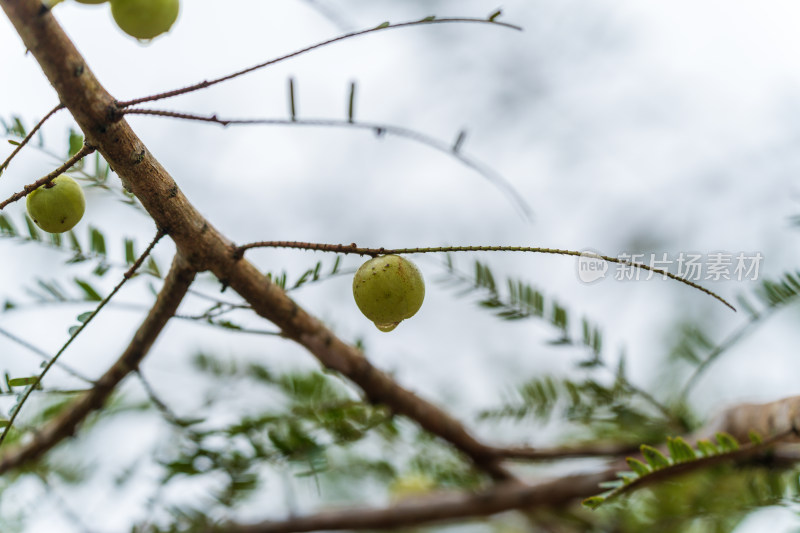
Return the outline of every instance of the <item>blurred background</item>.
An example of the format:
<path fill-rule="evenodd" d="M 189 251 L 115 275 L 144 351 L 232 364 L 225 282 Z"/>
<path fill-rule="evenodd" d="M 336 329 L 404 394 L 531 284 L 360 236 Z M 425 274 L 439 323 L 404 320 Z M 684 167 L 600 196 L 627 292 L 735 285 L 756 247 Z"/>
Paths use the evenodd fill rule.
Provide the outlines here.
<path fill-rule="evenodd" d="M 466 130 L 461 152 L 502 174 L 532 211 L 527 220 L 503 190 L 454 158 L 410 140 L 364 130 L 309 127 L 223 126 L 149 117 L 129 116 L 129 122 L 195 205 L 222 232 L 237 243 L 276 239 L 386 247 L 462 245 L 518 245 L 594 251 L 606 254 L 761 253 L 758 280 L 700 281 L 727 299 L 754 292 L 760 280 L 797 269 L 800 157 L 800 35 L 795 28 L 800 9 L 793 1 L 772 2 L 769 10 L 754 2 L 557 2 L 509 0 L 501 6 L 484 0 L 228 2 L 183 1 L 180 17 L 170 33 L 144 45 L 117 30 L 106 7 L 63 2 L 54 13 L 105 87 L 123 101 L 223 75 L 349 31 L 433 15 L 485 17 L 502 6 L 501 20 L 522 26 L 523 31 L 473 24 L 438 25 L 386 31 L 337 43 L 218 86 L 153 104 L 148 107 L 234 118 L 288 118 L 288 78 L 293 78 L 298 118 L 346 118 L 350 82 L 356 82 L 355 119 L 409 128 L 449 143 Z M 545 320 L 499 321 L 446 280 L 443 255 L 414 256 L 428 283 L 422 311 L 389 334 L 380 333 L 357 311 L 348 275 L 299 288 L 292 296 L 349 342 L 361 341 L 373 363 L 425 398 L 447 407 L 491 443 L 547 445 L 559 434 L 558 425 L 477 424 L 474 413 L 497 406 L 525 377 L 571 375 L 586 349 L 550 345 L 560 334 Z M 479 253 L 452 255 L 455 267 L 471 276 L 476 258 L 490 266 L 502 289 L 507 277 L 524 280 L 569 310 L 571 331 L 578 336 L 582 316 L 602 329 L 604 355 L 612 368 L 624 351 L 631 381 L 667 400 L 691 372 L 688 366 L 663 372 L 682 326 L 698 326 L 717 342 L 746 323 L 749 317 L 675 281 L 617 281 L 611 276 L 590 285 L 579 281 L 575 258 L 533 254 Z M 138 412 L 104 423 L 60 451 L 80 458 L 95 480 L 47 501 L 47 509 L 28 521 L 25 531 L 81 531 L 63 510 L 77 508 L 88 531 L 126 531 L 142 517 L 158 474 L 152 459 L 171 430 L 152 413 Z M 316 361 L 291 343 L 265 335 L 228 333 L 190 321 L 172 320 L 142 367 L 158 395 L 180 416 L 227 420 L 271 400 L 257 390 L 228 388 L 197 373 L 188 362 L 200 351 L 227 359 L 257 360 L 273 369 L 316 368 Z M 797 394 L 797 308 L 777 312 L 715 363 L 688 398 L 702 418 L 741 401 L 768 401 Z M 68 337 L 68 328 L 92 305 L 35 305 L 38 280 L 86 278 L 107 293 L 124 269 L 93 279 L 93 264 L 66 265 L 66 254 L 8 238 L 0 240 L 2 297 L 20 303 L 20 309 L 0 314 L 0 327 L 53 354 Z M 63 362 L 96 377 L 116 359 L 137 327 L 159 282 L 140 276 L 115 301 L 64 355 Z M 57 103 L 56 95 L 6 19 L 0 17 L 0 117 L 32 125 Z M 147 215 L 123 203 L 113 175 L 110 190 L 87 189 L 87 215 L 75 231 L 84 236 L 89 226 L 103 229 L 113 266 L 124 258 L 123 238 L 133 238 L 142 251 L 156 231 Z M 335 256 L 305 251 L 258 249 L 247 254 L 264 272 L 288 271 L 290 282 L 319 261 L 330 270 Z M 0 196 L 8 196 L 52 170 L 60 162 L 40 149 L 25 149 L 1 177 Z M 36 374 L 41 360 L 20 345 L 0 337 L 0 369 L 14 376 Z M 775 505 L 752 514 L 736 531 L 788 530 L 799 523 L 792 509 Z M 11 517 L 41 503 L 43 488 L 32 481 L 2 495 L 0 514 Z M 71 121 L 63 111 L 42 128 L 44 147 L 63 157 Z M 240 516 L 250 519 L 284 516 L 287 506 L 282 496 L 241 506 Z M 330 496 L 318 493 L 312 479 L 297 481 L 299 512 Z M 178 503 L 203 497 L 204 486 L 187 483 L 164 498 Z M 202 278 L 197 292 L 237 301 L 209 277 Z M 56 389 L 81 385 L 57 368 L 45 382 Z M 243 313 L 230 318 L 243 326 L 271 331 L 270 324 Z M 167 239 L 156 248 L 155 261 L 166 271 L 173 251 Z M 196 294 L 182 306 L 183 313 L 202 312 L 208 304 Z M 122 392 L 145 400 L 141 385 L 129 379 Z M 4 210 L 20 226 L 23 201 Z M 341 267 L 352 272 L 362 259 L 347 256 Z M 125 486 L 113 486 L 122 471 L 135 471 Z"/>

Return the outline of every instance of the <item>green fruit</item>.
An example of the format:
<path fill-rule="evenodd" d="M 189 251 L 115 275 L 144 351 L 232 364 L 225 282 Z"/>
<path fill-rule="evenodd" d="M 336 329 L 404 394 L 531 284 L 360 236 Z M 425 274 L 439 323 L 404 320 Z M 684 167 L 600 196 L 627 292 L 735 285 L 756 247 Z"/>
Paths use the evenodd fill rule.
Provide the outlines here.
<path fill-rule="evenodd" d="M 406 259 L 395 255 L 374 257 L 362 265 L 356 273 L 353 282 L 353 292 L 356 303 L 362 313 L 382 331 L 392 331 L 402 320 L 412 317 L 420 308 L 424 300 L 425 288 L 421 273 L 413 263 Z"/>
<path fill-rule="evenodd" d="M 42 186 L 28 194 L 26 204 L 28 214 L 39 227 L 45 231 L 52 233 L 61 233 L 70 230 L 81 220 L 85 210 L 85 198 L 81 187 L 75 180 L 63 174 L 53 180 L 50 187 Z"/>
<path fill-rule="evenodd" d="M 118 26 L 126 33 L 138 39 L 151 39 L 169 30 L 177 18 L 179 11 L 179 0 L 111 0 L 111 9 L 112 15 Z"/>

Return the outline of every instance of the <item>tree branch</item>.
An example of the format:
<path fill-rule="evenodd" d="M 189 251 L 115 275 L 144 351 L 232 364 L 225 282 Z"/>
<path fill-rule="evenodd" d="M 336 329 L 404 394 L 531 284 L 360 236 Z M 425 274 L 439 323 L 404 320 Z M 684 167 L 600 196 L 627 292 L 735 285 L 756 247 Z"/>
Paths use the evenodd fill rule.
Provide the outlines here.
<path fill-rule="evenodd" d="M 124 115 L 138 115 L 173 118 L 219 124 L 225 127 L 232 125 L 300 126 L 311 127 L 325 127 L 357 129 L 374 131 L 378 137 L 387 134 L 411 140 L 450 156 L 488 181 L 501 190 L 525 219 L 531 220 L 531 208 L 514 187 L 500 173 L 483 163 L 462 153 L 455 144 L 448 143 L 412 129 L 394 125 L 371 122 L 357 121 L 351 117 L 347 119 L 308 119 L 296 118 L 293 113 L 291 119 L 220 119 L 216 115 L 208 116 L 161 110 L 133 108 L 127 108 L 122 111 Z"/>
<path fill-rule="evenodd" d="M 349 33 L 324 41 L 276 58 L 216 79 L 203 81 L 187 87 L 129 101 L 119 102 L 120 107 L 125 107 L 172 97 L 206 88 L 247 74 L 260 69 L 329 45 L 341 41 L 371 33 L 394 29 L 433 24 L 466 23 L 473 23 L 495 25 L 521 31 L 521 27 L 493 19 L 483 19 L 462 17 L 454 18 L 440 18 L 428 17 L 421 20 L 392 24 L 387 22 L 375 27 L 364 30 Z"/>
<path fill-rule="evenodd" d="M 0 456 L 0 475 L 39 458 L 63 440 L 73 434 L 80 423 L 93 412 L 101 408 L 120 382 L 131 372 L 136 369 L 168 321 L 175 313 L 194 278 L 195 273 L 177 253 L 157 299 L 154 305 L 139 328 L 125 351 L 106 373 L 99 379 L 91 390 L 73 404 L 62 414 L 33 435 L 33 440 Z"/>
<path fill-rule="evenodd" d="M 659 268 L 642 263 L 629 261 L 625 259 L 597 254 L 592 252 L 538 247 L 512 246 L 458 246 L 401 248 L 397 249 L 385 248 L 368 248 L 358 247 L 354 242 L 349 245 L 316 243 L 291 241 L 259 241 L 238 246 L 235 251 L 236 257 L 241 257 L 246 250 L 256 248 L 284 248 L 364 255 L 375 257 L 381 255 L 396 254 L 471 252 L 487 251 L 504 252 L 523 252 L 560 255 L 596 259 L 656 273 L 694 288 L 716 299 L 735 312 L 736 308 L 726 300 L 712 291 L 688 279 Z M 649 398 L 650 403 L 654 402 L 653 398 Z"/>
<path fill-rule="evenodd" d="M 370 402 L 387 404 L 394 412 L 410 417 L 429 432 L 449 442 L 466 455 L 480 468 L 498 480 L 510 480 L 512 476 L 491 453 L 489 448 L 472 437 L 459 422 L 444 411 L 403 388 L 368 362 L 360 351 L 340 340 L 320 322 L 301 308 L 248 261 L 235 257 L 235 246 L 208 222 L 185 197 L 176 183 L 122 117 L 116 101 L 101 85 L 50 12 L 37 0 L 0 0 L 0 5 L 83 132 L 89 144 L 96 147 L 155 221 L 156 225 L 171 236 L 180 254 L 194 271 L 210 270 L 223 284 L 234 289 L 262 316 L 278 326 L 284 336 L 304 346 L 325 366 L 343 374 L 363 389 Z"/>
<path fill-rule="evenodd" d="M 406 527 L 485 516 L 511 510 L 528 510 L 544 506 L 563 506 L 600 492 L 599 484 L 616 478 L 616 471 L 629 469 L 624 461 L 616 460 L 602 471 L 562 477 L 530 485 L 515 483 L 499 484 L 477 493 L 436 493 L 390 507 L 349 509 L 322 512 L 308 516 L 288 518 L 284 521 L 266 521 L 254 524 L 224 524 L 207 532 L 222 531 L 236 533 L 287 533 L 322 530 L 361 530 Z M 728 433 L 745 442 L 751 429 L 771 437 L 764 442 L 786 442 L 787 436 L 800 422 L 800 395 L 766 404 L 741 404 L 727 409 L 692 438 L 704 438 L 719 431 Z M 586 455 L 624 452 L 624 447 L 599 445 L 574 449 L 575 455 L 570 454 L 567 448 L 560 450 L 539 450 L 521 448 L 495 449 L 495 453 L 510 459 L 558 459 Z M 693 463 L 688 462 L 652 473 L 642 485 L 674 478 L 693 470 Z M 704 467 L 724 461 L 745 461 L 764 450 L 756 447 L 705 460 Z M 800 459 L 795 449 L 778 448 L 775 457 L 789 467 Z"/>
<path fill-rule="evenodd" d="M 517 483 L 503 483 L 477 493 L 442 493 L 384 508 L 348 509 L 329 511 L 303 517 L 290 518 L 284 521 L 268 521 L 246 525 L 227 524 L 208 529 L 207 533 L 217 532 L 244 533 L 284 533 L 338 530 L 365 530 L 403 527 L 487 516 L 510 510 L 529 509 L 545 506 L 560 506 L 598 491 L 596 485 L 614 478 L 614 468 L 597 473 L 562 477 L 530 486 Z"/>

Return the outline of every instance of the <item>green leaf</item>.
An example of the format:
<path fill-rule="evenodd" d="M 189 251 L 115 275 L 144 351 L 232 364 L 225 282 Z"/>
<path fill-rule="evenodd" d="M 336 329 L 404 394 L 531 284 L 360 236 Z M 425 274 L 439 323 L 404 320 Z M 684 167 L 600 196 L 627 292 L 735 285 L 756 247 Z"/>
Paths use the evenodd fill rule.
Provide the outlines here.
<path fill-rule="evenodd" d="M 105 261 L 101 261 L 92 271 L 93 275 L 98 277 L 102 277 L 106 273 L 109 271 L 110 267 Z"/>
<path fill-rule="evenodd" d="M 91 318 L 94 313 L 94 311 L 87 311 L 89 312 L 80 313 L 82 314 L 78 315 L 77 320 L 82 323 L 85 323 Z"/>
<path fill-rule="evenodd" d="M 715 444 L 708 440 L 701 440 L 696 443 L 697 448 L 703 456 L 708 457 L 718 455 L 720 451 Z"/>
<path fill-rule="evenodd" d="M 26 214 L 25 216 L 25 220 L 30 238 L 35 241 L 40 241 L 41 239 L 40 233 L 32 219 Z"/>
<path fill-rule="evenodd" d="M 488 19 L 490 22 L 494 22 L 502 13 L 502 10 L 500 9 L 496 10 L 496 11 L 489 15 Z"/>
<path fill-rule="evenodd" d="M 157 278 L 161 278 L 162 276 L 158 266 L 154 259 L 151 257 L 149 257 L 146 263 L 144 270 L 145 272 L 150 274 Z"/>
<path fill-rule="evenodd" d="M 735 451 L 739 449 L 739 445 L 737 440 L 729 434 L 724 432 L 719 432 L 715 435 L 719 445 L 725 453 L 726 452 Z"/>
<path fill-rule="evenodd" d="M 67 301 L 68 299 L 64 294 L 61 288 L 56 281 L 48 282 L 41 279 L 37 280 L 37 284 L 48 293 L 57 301 Z"/>
<path fill-rule="evenodd" d="M 753 444 L 757 445 L 762 444 L 763 440 L 759 433 L 753 430 L 749 430 L 748 436 L 750 440 Z"/>
<path fill-rule="evenodd" d="M 73 129 L 70 130 L 69 139 L 68 156 L 71 157 L 78 153 L 81 149 L 83 147 L 84 141 L 83 135 L 79 132 Z"/>
<path fill-rule="evenodd" d="M 643 444 L 640 448 L 642 454 L 654 471 L 662 468 L 668 467 L 670 464 L 669 460 L 658 450 L 651 446 Z"/>
<path fill-rule="evenodd" d="M 105 239 L 102 233 L 96 228 L 90 227 L 90 250 L 104 256 L 106 255 L 106 250 Z"/>
<path fill-rule="evenodd" d="M 33 377 L 17 378 L 12 378 L 8 380 L 9 387 L 26 386 L 33 385 L 37 383 L 38 377 L 34 376 Z"/>
<path fill-rule="evenodd" d="M 671 457 L 675 463 L 690 461 L 696 458 L 695 452 L 689 444 L 685 440 L 680 437 L 668 438 L 667 444 Z"/>
<path fill-rule="evenodd" d="M 135 245 L 133 240 L 125 238 L 124 242 L 125 252 L 125 258 L 126 264 L 131 264 L 135 263 L 137 256 L 135 252 Z"/>
<path fill-rule="evenodd" d="M 67 330 L 71 338 L 73 336 L 80 330 L 80 326 L 76 325 L 72 326 Z"/>
<path fill-rule="evenodd" d="M 17 141 L 8 139 L 10 140 L 7 141 L 10 145 L 19 146 L 21 143 Z"/>
<path fill-rule="evenodd" d="M 389 21 L 385 21 L 378 25 L 375 29 L 381 29 L 386 28 L 390 26 L 390 22 Z"/>
<path fill-rule="evenodd" d="M 434 21 L 436 17 L 433 14 L 432 16 L 428 16 L 420 20 L 420 22 L 429 22 Z"/>
<path fill-rule="evenodd" d="M 21 121 L 20 117 L 14 115 L 13 119 L 14 123 L 12 127 L 10 133 L 14 133 L 20 137 L 25 137 L 27 134 L 26 129 Z"/>
<path fill-rule="evenodd" d="M 102 297 L 89 283 L 78 278 L 73 279 L 77 285 L 81 288 L 85 295 L 85 299 L 89 301 L 102 301 Z"/>
<path fill-rule="evenodd" d="M 74 232 L 71 229 L 68 233 L 70 244 L 71 249 L 80 255 L 82 252 L 82 248 Z"/>
<path fill-rule="evenodd" d="M 626 461 L 630 468 L 634 472 L 639 476 L 645 476 L 651 472 L 651 470 L 649 466 L 636 458 L 628 457 L 627 456 Z"/>
<path fill-rule="evenodd" d="M 11 236 L 16 236 L 17 232 L 11 222 L 5 214 L 0 213 L 0 233 Z"/>
<path fill-rule="evenodd" d="M 582 505 L 591 509 L 595 509 L 605 502 L 606 498 L 605 496 L 593 496 L 583 500 Z"/>

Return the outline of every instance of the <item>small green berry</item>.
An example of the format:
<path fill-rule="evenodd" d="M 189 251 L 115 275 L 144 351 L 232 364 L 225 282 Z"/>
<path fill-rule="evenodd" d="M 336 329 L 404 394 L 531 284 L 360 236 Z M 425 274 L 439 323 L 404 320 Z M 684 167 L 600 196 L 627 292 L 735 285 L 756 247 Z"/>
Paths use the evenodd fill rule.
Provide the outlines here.
<path fill-rule="evenodd" d="M 124 32 L 138 39 L 148 40 L 168 31 L 177 19 L 180 7 L 179 0 L 111 0 L 111 12 L 116 23 Z"/>
<path fill-rule="evenodd" d="M 423 302 L 425 293 L 424 281 L 420 272 L 410 260 L 394 255 L 387 255 L 373 258 L 363 264 L 355 274 L 353 282 L 353 292 L 356 303 L 363 314 L 374 323 L 379 330 L 386 332 L 393 330 L 402 320 L 412 317 L 420 308 Z"/>
<path fill-rule="evenodd" d="M 70 230 L 81 220 L 85 210 L 85 198 L 81 187 L 75 180 L 68 176 L 62 175 L 51 181 L 52 186 L 42 186 L 27 195 L 26 205 L 28 214 L 39 227 L 45 231 L 52 233 L 61 233 Z"/>

